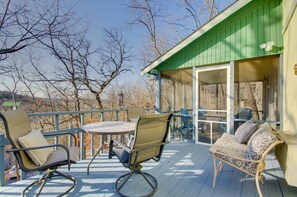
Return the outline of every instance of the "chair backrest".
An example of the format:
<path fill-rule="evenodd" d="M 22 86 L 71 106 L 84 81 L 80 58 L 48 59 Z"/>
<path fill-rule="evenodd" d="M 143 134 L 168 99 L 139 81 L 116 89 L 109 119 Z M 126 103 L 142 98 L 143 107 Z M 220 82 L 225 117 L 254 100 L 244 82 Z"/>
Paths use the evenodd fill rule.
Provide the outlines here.
<path fill-rule="evenodd" d="M 137 159 L 137 163 L 148 160 L 153 158 L 158 161 L 161 157 L 164 145 L 156 146 L 162 143 L 165 142 L 167 137 L 169 128 L 169 124 L 172 114 L 166 113 L 167 114 L 144 115 L 140 116 L 136 126 L 134 143 L 131 148 L 134 150 L 137 149 L 141 149 L 145 147 L 151 146 L 155 146 L 155 147 L 144 150 L 139 152 Z M 133 153 L 130 163 L 134 163 L 134 155 Z"/>
<path fill-rule="evenodd" d="M 16 110 L 6 111 L 4 111 L 0 113 L 0 117 L 3 121 L 7 138 L 10 142 L 11 145 L 13 149 L 16 148 L 22 148 L 18 141 L 18 138 L 27 134 L 31 132 L 31 128 L 29 119 L 28 115 L 24 110 L 20 109 Z M 21 152 L 14 152 L 14 154 L 22 170 L 27 171 L 28 171 L 32 170 L 36 168 L 36 166 L 30 158 L 24 151 L 19 151 Z"/>
<path fill-rule="evenodd" d="M 240 109 L 238 114 L 235 115 L 235 118 L 240 119 L 246 119 L 248 120 L 252 118 L 252 110 L 248 108 L 244 108 L 246 109 Z"/>
<path fill-rule="evenodd" d="M 127 115 L 128 121 L 136 122 L 138 119 L 140 115 L 144 115 L 145 113 L 144 108 L 140 107 L 133 107 L 129 106 L 131 107 L 127 107 Z"/>

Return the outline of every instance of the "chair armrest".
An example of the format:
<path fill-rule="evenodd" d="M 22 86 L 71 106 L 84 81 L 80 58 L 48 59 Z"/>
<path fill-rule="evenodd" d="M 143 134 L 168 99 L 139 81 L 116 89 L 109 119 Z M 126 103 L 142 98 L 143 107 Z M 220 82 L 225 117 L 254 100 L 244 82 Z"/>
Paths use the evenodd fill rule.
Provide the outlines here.
<path fill-rule="evenodd" d="M 136 152 L 138 152 L 152 148 L 160 146 L 171 143 L 168 141 L 167 141 L 159 144 L 158 144 L 147 146 L 140 149 L 133 149 L 132 151 L 130 148 L 131 152 L 130 150 L 131 153 Z"/>
<path fill-rule="evenodd" d="M 68 147 L 62 144 L 52 144 L 44 146 L 39 146 L 24 148 L 19 148 L 6 150 L 7 153 L 13 152 L 17 152 L 30 150 L 41 149 L 52 147 L 61 147 L 66 151 L 68 163 L 68 170 L 70 170 L 70 156 Z"/>
<path fill-rule="evenodd" d="M 43 136 L 47 137 L 54 136 L 69 135 L 71 135 L 74 139 L 74 143 L 76 147 L 77 145 L 77 139 L 75 135 L 71 132 L 64 132 L 60 133 L 43 133 Z"/>
<path fill-rule="evenodd" d="M 147 146 L 140 149 L 132 149 L 125 145 L 119 141 L 115 139 L 113 140 L 111 140 L 110 145 L 111 150 L 112 150 L 113 144 L 114 143 L 121 147 L 122 148 L 130 154 L 135 152 L 139 152 L 145 150 L 156 147 L 167 144 L 171 143 L 168 141 L 164 142 L 159 144 Z"/>
<path fill-rule="evenodd" d="M 129 153 L 133 152 L 132 151 L 130 147 L 129 149 L 129 147 L 118 140 L 117 139 L 113 139 L 115 140 L 112 140 L 115 144 L 119 146 L 125 150 Z"/>

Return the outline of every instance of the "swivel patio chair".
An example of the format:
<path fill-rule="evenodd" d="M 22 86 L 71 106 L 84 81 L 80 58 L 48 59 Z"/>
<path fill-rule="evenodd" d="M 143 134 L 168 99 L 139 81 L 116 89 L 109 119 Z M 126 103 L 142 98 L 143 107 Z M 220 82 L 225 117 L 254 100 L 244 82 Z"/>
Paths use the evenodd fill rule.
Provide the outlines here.
<path fill-rule="evenodd" d="M 168 133 L 169 128 L 169 124 L 172 114 L 157 114 L 155 115 L 142 115 L 138 120 L 136 125 L 136 129 L 134 135 L 134 140 L 130 143 L 130 147 L 121 143 L 115 139 L 110 142 L 109 153 L 109 158 L 112 158 L 113 154 L 117 156 L 124 167 L 129 168 L 130 172 L 125 174 L 121 176 L 116 180 L 115 187 L 116 191 L 122 196 L 127 196 L 130 194 L 124 194 L 123 187 L 125 184 L 134 180 L 133 177 L 139 175 L 145 180 L 149 189 L 149 193 L 143 196 L 152 196 L 157 190 L 158 184 L 156 178 L 149 174 L 141 171 L 142 165 L 140 164 L 151 159 L 158 161 L 161 159 L 162 152 L 165 144 L 170 143 L 166 141 Z M 129 191 L 133 193 L 135 188 L 129 188 Z"/>
<path fill-rule="evenodd" d="M 194 126 L 192 122 L 192 116 L 190 115 L 189 114 L 188 110 L 184 108 L 181 108 L 180 112 L 181 116 L 181 127 L 177 129 L 181 135 L 183 139 L 192 139 L 192 134 L 194 130 Z"/>
<path fill-rule="evenodd" d="M 246 120 L 250 120 L 252 117 L 252 110 L 248 108 L 244 108 L 246 109 L 240 109 L 238 114 L 235 115 L 235 119 L 240 119 L 239 121 L 235 121 L 234 126 L 234 131 L 238 130 L 237 129 L 241 124 L 242 123 L 246 121 Z"/>
<path fill-rule="evenodd" d="M 235 119 L 239 119 L 239 121 L 235 121 L 234 124 L 234 133 L 241 124 L 239 123 L 242 123 L 246 121 L 251 119 L 253 114 L 252 115 L 252 110 L 248 108 L 244 108 L 246 109 L 239 109 L 239 111 L 234 117 Z M 221 124 L 221 129 L 225 132 L 227 131 L 226 124 Z M 224 119 L 223 121 L 225 121 Z"/>
<path fill-rule="evenodd" d="M 13 152 L 16 159 L 20 168 L 25 172 L 41 171 L 45 171 L 45 173 L 39 180 L 35 181 L 27 186 L 22 192 L 22 196 L 24 196 L 27 190 L 34 185 L 41 184 L 40 188 L 36 195 L 39 196 L 47 181 L 52 177 L 61 176 L 71 181 L 72 183 L 71 187 L 58 196 L 66 195 L 76 184 L 76 179 L 71 176 L 58 171 L 57 168 L 64 165 L 68 165 L 68 170 L 70 170 L 70 165 L 76 162 L 79 153 L 79 149 L 75 146 L 72 147 L 67 147 L 62 144 L 48 144 L 43 135 L 42 135 L 40 131 L 32 131 L 27 113 L 23 110 L 19 109 L 19 110 L 8 111 L 0 113 L 0 117 L 3 121 L 5 129 L 6 135 L 13 149 L 11 149 L 6 152 Z M 65 135 L 65 134 L 73 136 L 75 140 L 75 145 L 76 145 L 76 139 L 74 134 L 65 132 L 60 134 L 52 134 L 55 135 Z M 53 150 L 53 147 L 56 147 L 60 149 Z M 50 133 L 46 136 L 52 136 Z M 48 145 L 40 145 L 42 144 L 46 144 Z M 48 157 L 44 156 L 48 154 Z"/>

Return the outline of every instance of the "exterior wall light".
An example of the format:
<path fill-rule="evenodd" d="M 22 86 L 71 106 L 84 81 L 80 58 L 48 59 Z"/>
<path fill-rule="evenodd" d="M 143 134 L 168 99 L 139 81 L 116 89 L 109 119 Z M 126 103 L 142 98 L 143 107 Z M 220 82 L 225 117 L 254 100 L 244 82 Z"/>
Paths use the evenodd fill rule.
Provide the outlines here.
<path fill-rule="evenodd" d="M 264 51 L 268 52 L 272 51 L 274 44 L 274 42 L 273 41 L 269 41 L 269 42 L 261 44 L 260 47 L 260 48 L 266 50 Z"/>
<path fill-rule="evenodd" d="M 295 64 L 294 67 L 294 72 L 296 76 L 297 74 L 297 64 Z"/>

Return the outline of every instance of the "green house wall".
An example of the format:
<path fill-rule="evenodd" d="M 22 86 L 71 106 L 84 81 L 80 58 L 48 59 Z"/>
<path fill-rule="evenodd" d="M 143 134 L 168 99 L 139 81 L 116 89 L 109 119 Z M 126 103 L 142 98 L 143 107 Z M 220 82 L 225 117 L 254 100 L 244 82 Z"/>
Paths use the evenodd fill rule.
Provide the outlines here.
<path fill-rule="evenodd" d="M 160 71 L 165 70 L 172 70 L 182 68 L 186 68 L 211 64 L 214 64 L 236 60 L 258 57 L 282 53 L 283 45 L 281 30 L 282 28 L 282 0 L 253 0 L 248 4 L 198 38 L 155 68 Z M 275 45 L 270 53 L 260 48 L 260 45 L 269 41 L 274 41 Z"/>

